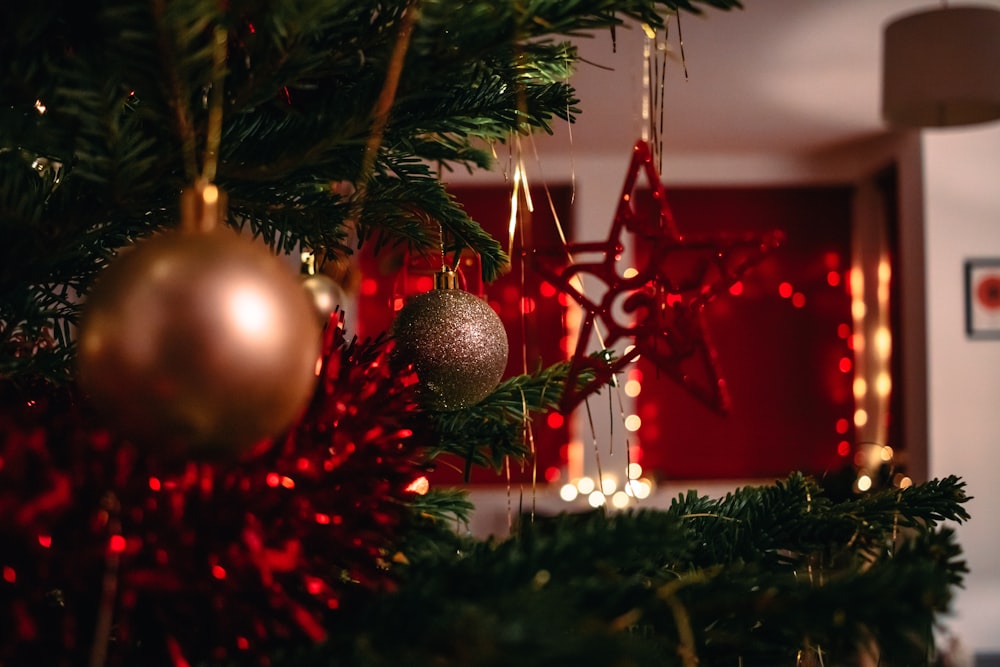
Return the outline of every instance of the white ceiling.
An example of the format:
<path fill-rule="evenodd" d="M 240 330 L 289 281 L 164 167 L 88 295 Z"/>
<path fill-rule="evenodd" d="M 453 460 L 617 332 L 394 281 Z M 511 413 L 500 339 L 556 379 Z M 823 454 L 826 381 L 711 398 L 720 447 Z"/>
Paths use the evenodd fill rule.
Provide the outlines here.
<path fill-rule="evenodd" d="M 708 10 L 701 16 L 683 14 L 680 24 L 688 78 L 684 79 L 676 21 L 670 21 L 667 39 L 669 54 L 664 91 L 663 139 L 665 152 L 811 154 L 888 132 L 880 117 L 881 52 L 882 32 L 886 22 L 905 14 L 941 6 L 926 0 L 743 0 L 744 9 L 727 12 Z M 572 130 L 574 149 L 608 153 L 626 150 L 640 134 L 644 33 L 638 28 L 618 31 L 616 53 L 606 32 L 579 42 L 582 57 L 593 64 L 583 63 L 573 81 L 581 101 L 582 115 Z M 561 129 L 547 148 L 559 150 L 552 143 L 568 144 Z M 978 3 L 1000 5 L 998 0 Z"/>

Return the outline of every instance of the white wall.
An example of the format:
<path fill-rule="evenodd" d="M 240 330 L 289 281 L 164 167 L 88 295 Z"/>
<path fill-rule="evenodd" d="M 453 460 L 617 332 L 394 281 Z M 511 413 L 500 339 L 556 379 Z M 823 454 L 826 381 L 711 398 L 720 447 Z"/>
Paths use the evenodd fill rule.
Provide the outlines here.
<path fill-rule="evenodd" d="M 964 289 L 963 262 L 969 257 L 1000 257 L 1000 126 L 996 123 L 966 129 L 924 132 L 926 222 L 927 312 L 929 396 L 929 472 L 933 478 L 956 473 L 964 478 L 974 499 L 967 505 L 973 519 L 957 531 L 971 569 L 965 589 L 959 594 L 951 626 L 968 650 L 975 652 L 1000 652 L 1000 531 L 996 512 L 1000 512 L 1000 485 L 997 480 L 1000 451 L 1000 341 L 969 340 L 964 333 Z"/>

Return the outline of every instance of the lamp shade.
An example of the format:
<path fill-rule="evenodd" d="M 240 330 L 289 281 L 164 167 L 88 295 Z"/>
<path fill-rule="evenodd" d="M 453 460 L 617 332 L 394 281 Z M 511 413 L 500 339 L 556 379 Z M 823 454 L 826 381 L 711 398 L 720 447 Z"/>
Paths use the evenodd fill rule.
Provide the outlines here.
<path fill-rule="evenodd" d="M 902 127 L 937 127 L 980 123 L 1000 118 L 1000 9 L 980 6 L 950 6 L 907 15 L 887 24 L 884 32 L 882 117 L 891 125 Z"/>

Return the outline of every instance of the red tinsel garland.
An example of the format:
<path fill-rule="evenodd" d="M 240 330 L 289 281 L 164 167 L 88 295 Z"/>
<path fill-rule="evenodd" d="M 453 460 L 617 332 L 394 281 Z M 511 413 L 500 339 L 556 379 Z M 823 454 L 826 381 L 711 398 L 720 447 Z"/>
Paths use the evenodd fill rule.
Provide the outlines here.
<path fill-rule="evenodd" d="M 73 665 L 91 663 L 185 666 L 209 660 L 262 665 L 276 649 L 306 640 L 319 641 L 354 591 L 393 585 L 387 565 L 413 495 L 407 488 L 422 472 L 407 421 L 416 408 L 408 387 L 413 378 L 394 373 L 388 362 L 388 343 L 347 344 L 335 316 L 325 335 L 323 363 L 315 396 L 303 419 L 287 436 L 245 460 L 224 465 L 157 463 L 95 424 L 69 391 L 44 386 L 27 389 L 0 385 L 0 568 L 0 665 Z"/>

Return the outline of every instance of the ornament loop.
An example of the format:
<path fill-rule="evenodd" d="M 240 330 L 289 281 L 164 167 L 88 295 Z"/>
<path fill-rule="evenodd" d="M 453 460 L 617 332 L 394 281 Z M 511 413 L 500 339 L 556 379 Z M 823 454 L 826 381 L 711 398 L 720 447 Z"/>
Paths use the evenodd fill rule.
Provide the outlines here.
<path fill-rule="evenodd" d="M 435 289 L 444 290 L 450 290 L 457 289 L 457 274 L 451 267 L 443 266 L 435 275 L 434 283 Z"/>
<path fill-rule="evenodd" d="M 198 180 L 191 187 L 184 190 L 181 197 L 181 230 L 189 232 L 209 232 L 223 224 L 225 218 L 226 204 L 225 194 L 215 185 L 203 180 Z"/>

